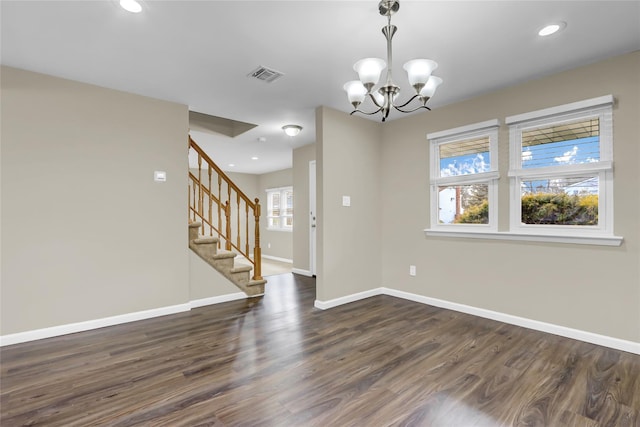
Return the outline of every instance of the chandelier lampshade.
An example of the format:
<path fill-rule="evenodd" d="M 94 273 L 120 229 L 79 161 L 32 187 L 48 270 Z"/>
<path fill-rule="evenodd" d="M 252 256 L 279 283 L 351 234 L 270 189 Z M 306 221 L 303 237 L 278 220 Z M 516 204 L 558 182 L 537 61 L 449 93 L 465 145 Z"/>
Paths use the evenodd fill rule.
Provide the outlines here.
<path fill-rule="evenodd" d="M 431 110 L 426 105 L 427 101 L 433 96 L 438 86 L 442 83 L 442 79 L 431 74 L 439 65 L 431 59 L 414 59 L 405 63 L 403 67 L 407 74 L 409 82 L 416 93 L 407 101 L 399 106 L 394 103 L 401 89 L 392 82 L 392 39 L 398 27 L 391 25 L 391 15 L 399 10 L 399 0 L 381 0 L 378 6 L 380 14 L 388 18 L 388 24 L 381 29 L 387 41 L 387 61 L 376 58 L 367 58 L 357 61 L 353 68 L 358 74 L 359 80 L 347 82 L 344 86 L 349 101 L 355 109 L 350 114 L 359 113 L 370 115 L 381 113 L 383 122 L 386 120 L 392 108 L 403 113 L 408 113 L 421 109 Z M 363 111 L 358 108 L 368 98 L 376 109 L 370 112 Z M 386 68 L 386 81 L 380 88 L 375 88 L 379 81 L 382 73 Z M 405 108 L 413 102 L 414 107 Z"/>

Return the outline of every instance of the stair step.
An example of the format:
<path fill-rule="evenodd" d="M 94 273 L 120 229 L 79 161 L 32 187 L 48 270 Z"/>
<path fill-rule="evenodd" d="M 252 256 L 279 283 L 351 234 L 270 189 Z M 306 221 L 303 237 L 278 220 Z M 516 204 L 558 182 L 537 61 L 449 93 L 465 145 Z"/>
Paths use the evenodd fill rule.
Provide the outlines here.
<path fill-rule="evenodd" d="M 238 255 L 234 252 L 228 251 L 222 251 L 213 256 L 213 259 L 219 259 L 234 258 Z"/>
<path fill-rule="evenodd" d="M 201 238 L 193 239 L 192 242 L 197 245 L 214 243 L 215 244 L 219 243 L 219 238 L 217 237 L 199 237 Z"/>
<path fill-rule="evenodd" d="M 248 272 L 252 270 L 252 267 L 250 266 L 240 266 L 233 268 L 231 271 L 231 273 L 237 273 Z"/>
<path fill-rule="evenodd" d="M 245 292 L 248 297 L 256 297 L 263 296 L 265 291 L 265 285 L 267 281 L 263 279 L 261 280 L 250 280 L 245 286 Z"/>
<path fill-rule="evenodd" d="M 200 229 L 202 225 L 200 222 L 194 222 L 189 224 L 189 247 L 212 266 L 241 289 L 250 298 L 263 296 L 265 291 L 265 285 L 268 280 L 251 280 L 252 265 L 244 265 L 234 266 L 237 253 L 232 251 L 222 250 L 218 251 L 219 237 L 211 236 L 207 237 L 199 235 Z"/>
<path fill-rule="evenodd" d="M 198 238 L 199 231 L 202 224 L 199 222 L 193 222 L 189 224 L 188 238 L 190 242 L 194 239 Z"/>

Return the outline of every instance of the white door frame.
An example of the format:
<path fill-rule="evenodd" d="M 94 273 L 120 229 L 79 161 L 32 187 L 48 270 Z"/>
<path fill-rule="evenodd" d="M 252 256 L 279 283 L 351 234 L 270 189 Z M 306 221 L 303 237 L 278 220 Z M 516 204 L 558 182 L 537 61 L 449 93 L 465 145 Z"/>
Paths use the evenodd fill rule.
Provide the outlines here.
<path fill-rule="evenodd" d="M 316 238 L 316 229 L 317 231 L 316 222 L 316 160 L 309 161 L 309 254 L 310 258 L 309 265 L 309 270 L 312 276 L 316 276 L 316 261 L 317 257 Z"/>

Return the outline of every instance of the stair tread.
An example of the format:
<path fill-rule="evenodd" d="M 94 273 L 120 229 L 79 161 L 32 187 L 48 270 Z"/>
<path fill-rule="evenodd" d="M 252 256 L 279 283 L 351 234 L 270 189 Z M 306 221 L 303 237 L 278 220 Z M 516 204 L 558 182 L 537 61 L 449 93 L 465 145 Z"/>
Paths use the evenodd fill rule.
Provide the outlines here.
<path fill-rule="evenodd" d="M 196 239 L 193 239 L 193 243 L 195 244 L 199 244 L 218 243 L 220 238 L 211 236 L 212 237 L 200 237 Z"/>
<path fill-rule="evenodd" d="M 267 283 L 267 281 L 266 279 L 262 279 L 260 280 L 250 280 L 247 284 L 247 286 L 257 286 L 262 285 Z"/>
<path fill-rule="evenodd" d="M 219 259 L 234 258 L 238 255 L 234 252 L 227 251 L 223 251 L 213 255 L 213 259 Z"/>
<path fill-rule="evenodd" d="M 238 273 L 247 272 L 252 270 L 252 267 L 250 266 L 246 266 L 242 265 L 231 269 L 231 273 Z"/>
<path fill-rule="evenodd" d="M 202 226 L 203 225 L 199 222 L 192 222 L 194 223 L 189 223 L 189 227 L 192 228 L 198 228 Z"/>

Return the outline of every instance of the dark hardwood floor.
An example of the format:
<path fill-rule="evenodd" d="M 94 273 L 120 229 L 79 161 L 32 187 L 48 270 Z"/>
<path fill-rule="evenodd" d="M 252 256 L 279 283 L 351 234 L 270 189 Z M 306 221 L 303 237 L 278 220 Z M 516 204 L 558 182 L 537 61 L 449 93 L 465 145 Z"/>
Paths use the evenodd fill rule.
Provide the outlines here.
<path fill-rule="evenodd" d="M 1 425 L 94 426 L 454 426 L 640 426 L 640 356 L 386 296 L 379 296 L 324 311 L 314 309 L 315 279 L 289 274 L 270 277 L 266 296 L 255 301 L 238 301 L 195 309 L 190 312 L 1 348 Z"/>

